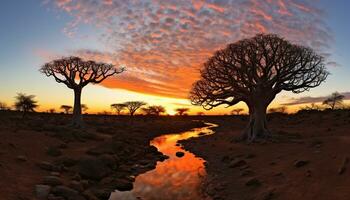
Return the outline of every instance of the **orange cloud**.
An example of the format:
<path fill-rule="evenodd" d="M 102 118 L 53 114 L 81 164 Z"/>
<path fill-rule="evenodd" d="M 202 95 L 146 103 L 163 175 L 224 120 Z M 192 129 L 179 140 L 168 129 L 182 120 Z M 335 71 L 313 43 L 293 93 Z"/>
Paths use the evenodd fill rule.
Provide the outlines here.
<path fill-rule="evenodd" d="M 94 25 L 103 32 L 102 41 L 109 45 L 107 50 L 95 51 L 83 49 L 77 50 L 74 53 L 88 59 L 93 59 L 126 66 L 128 71 L 116 79 L 110 79 L 102 84 L 107 87 L 127 89 L 133 91 L 178 98 L 186 98 L 192 84 L 199 76 L 199 68 L 217 49 L 222 48 L 227 44 L 262 32 L 272 32 L 281 35 L 294 42 L 310 46 L 321 52 L 328 52 L 332 37 L 324 22 L 322 12 L 308 1 L 296 0 L 196 0 L 189 1 L 179 0 L 150 0 L 140 1 L 132 0 L 128 1 L 114 0 L 95 1 L 91 0 L 52 0 L 52 6 L 74 17 L 66 29 L 67 35 L 79 34 L 79 26 L 86 24 Z"/>

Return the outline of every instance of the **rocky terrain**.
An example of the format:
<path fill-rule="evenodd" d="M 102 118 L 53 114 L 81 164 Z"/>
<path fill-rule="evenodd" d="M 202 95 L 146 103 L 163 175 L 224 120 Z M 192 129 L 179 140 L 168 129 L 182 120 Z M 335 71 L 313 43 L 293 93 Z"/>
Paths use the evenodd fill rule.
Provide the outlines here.
<path fill-rule="evenodd" d="M 117 189 L 123 191 L 132 189 L 135 177 L 139 174 L 154 168 L 157 162 L 168 158 L 149 145 L 149 141 L 158 135 L 185 131 L 195 127 L 203 127 L 203 122 L 193 121 L 191 117 L 149 117 L 137 116 L 133 117 L 123 116 L 85 116 L 86 127 L 82 129 L 73 129 L 68 125 L 70 116 L 62 114 L 46 114 L 34 113 L 21 120 L 21 114 L 14 112 L 0 112 L 0 170 L 0 193 L 1 199 L 12 200 L 46 199 L 53 200 L 83 200 L 108 199 L 111 192 Z"/>
<path fill-rule="evenodd" d="M 332 199 L 343 200 L 350 199 L 350 167 L 349 163 L 350 153 L 350 112 L 346 109 L 336 111 L 306 111 L 294 115 L 278 114 L 272 114 L 268 116 L 268 125 L 274 136 L 271 140 L 254 143 L 236 142 L 235 138 L 237 138 L 246 124 L 248 119 L 244 116 L 208 117 L 202 117 L 206 121 L 219 124 L 219 127 L 215 128 L 216 134 L 182 141 L 186 149 L 205 159 L 208 174 L 202 188 L 208 196 L 215 200 L 244 200 L 253 199 L 260 200 L 279 199 L 288 200 L 303 199 L 307 200 L 314 199 L 323 199 L 328 200 Z"/>

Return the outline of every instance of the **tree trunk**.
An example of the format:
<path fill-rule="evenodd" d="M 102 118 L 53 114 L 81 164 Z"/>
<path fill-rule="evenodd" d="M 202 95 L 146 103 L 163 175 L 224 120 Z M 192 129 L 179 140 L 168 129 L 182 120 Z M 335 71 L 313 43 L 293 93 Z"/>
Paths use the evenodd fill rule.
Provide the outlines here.
<path fill-rule="evenodd" d="M 257 101 L 250 104 L 248 104 L 249 109 L 250 119 L 248 124 L 243 133 L 242 139 L 249 141 L 247 142 L 252 142 L 258 139 L 265 139 L 269 137 L 270 136 L 270 132 L 268 130 L 267 126 L 266 111 L 268 104 L 263 102 L 264 101 Z"/>
<path fill-rule="evenodd" d="M 73 116 L 72 125 L 77 127 L 81 127 L 83 124 L 82 118 L 81 103 L 81 96 L 82 88 L 75 88 L 74 91 L 74 101 Z"/>

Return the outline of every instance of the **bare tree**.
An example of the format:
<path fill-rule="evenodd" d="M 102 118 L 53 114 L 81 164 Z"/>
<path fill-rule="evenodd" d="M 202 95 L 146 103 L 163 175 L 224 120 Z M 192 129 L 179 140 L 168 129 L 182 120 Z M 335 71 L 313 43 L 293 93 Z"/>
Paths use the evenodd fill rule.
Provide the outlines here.
<path fill-rule="evenodd" d="M 145 108 L 142 108 L 142 110 L 145 114 L 150 115 L 154 115 L 158 116 L 162 113 L 165 113 L 166 111 L 166 109 L 162 106 L 152 105 L 154 106 L 149 106 Z"/>
<path fill-rule="evenodd" d="M 241 108 L 236 108 L 232 110 L 231 113 L 233 114 L 240 115 L 240 113 L 245 109 Z"/>
<path fill-rule="evenodd" d="M 122 111 L 126 108 L 126 105 L 121 103 L 114 103 L 116 104 L 111 104 L 111 109 L 113 110 L 114 109 L 116 111 L 117 115 L 120 115 Z"/>
<path fill-rule="evenodd" d="M 187 114 L 187 111 L 188 113 L 190 109 L 188 108 L 178 108 L 174 110 L 178 113 L 176 114 L 182 116 Z"/>
<path fill-rule="evenodd" d="M 36 107 L 38 107 L 37 103 L 38 102 L 34 100 L 35 96 L 33 95 L 27 95 L 22 93 L 18 93 L 16 97 L 15 96 L 15 100 L 16 98 L 14 106 L 16 109 L 17 110 L 23 112 L 23 113 L 22 117 L 24 118 L 26 114 L 26 113 L 30 112 L 34 112 Z"/>
<path fill-rule="evenodd" d="M 70 110 L 74 107 L 67 105 L 61 105 L 60 109 L 64 110 L 65 114 L 69 114 Z"/>
<path fill-rule="evenodd" d="M 133 116 L 138 109 L 145 105 L 146 105 L 146 103 L 141 101 L 129 101 L 122 104 L 126 104 L 125 105 L 128 110 L 130 115 Z"/>
<path fill-rule="evenodd" d="M 333 110 L 338 106 L 342 105 L 343 100 L 345 97 L 346 96 L 339 94 L 341 93 L 335 92 L 333 93 L 325 100 L 324 100 L 322 104 L 325 105 L 329 106 L 331 110 Z"/>
<path fill-rule="evenodd" d="M 55 80 L 59 83 L 64 83 L 68 88 L 73 89 L 74 93 L 74 101 L 73 118 L 72 125 L 80 127 L 82 126 L 81 105 L 81 95 L 83 87 L 84 87 L 90 83 L 94 84 L 98 84 L 105 80 L 105 79 L 109 77 L 123 72 L 125 68 L 117 69 L 111 64 L 102 63 L 98 63 L 94 61 L 84 61 L 78 57 L 65 57 L 67 58 L 57 59 L 45 64 L 41 67 L 40 72 L 44 73 L 47 77 L 53 76 Z"/>
<path fill-rule="evenodd" d="M 203 106 L 206 110 L 224 104 L 232 106 L 241 101 L 245 102 L 249 108 L 250 120 L 248 125 L 243 134 L 242 138 L 249 141 L 253 141 L 258 138 L 265 138 L 271 135 L 267 128 L 266 113 L 266 108 L 273 100 L 277 94 L 283 90 L 298 93 L 303 92 L 318 86 L 326 79 L 329 74 L 325 67 L 324 61 L 323 57 L 315 53 L 312 49 L 298 45 L 292 44 L 286 40 L 274 34 L 259 34 L 254 37 L 248 39 L 244 39 L 229 45 L 224 49 L 218 51 L 204 64 L 204 68 L 201 71 L 201 79 L 194 83 L 193 87 L 190 93 L 191 104 Z"/>

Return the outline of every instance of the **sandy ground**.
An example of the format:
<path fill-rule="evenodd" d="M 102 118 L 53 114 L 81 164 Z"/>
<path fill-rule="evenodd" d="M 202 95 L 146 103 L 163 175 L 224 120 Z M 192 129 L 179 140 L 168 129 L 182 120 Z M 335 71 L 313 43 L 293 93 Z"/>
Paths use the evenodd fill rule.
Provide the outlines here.
<path fill-rule="evenodd" d="M 133 175 L 152 169 L 160 158 L 161 154 L 149 146 L 149 141 L 153 138 L 162 134 L 180 132 L 196 127 L 204 126 L 199 122 L 193 122 L 190 118 L 172 117 L 147 117 L 137 116 L 132 118 L 128 117 L 104 116 L 85 116 L 85 121 L 87 125 L 86 129 L 82 130 L 71 130 L 67 125 L 71 116 L 60 114 L 30 114 L 24 121 L 19 113 L 11 112 L 0 112 L 0 199 L 5 200 L 27 200 L 36 199 L 34 189 L 35 185 L 43 183 L 43 177 L 48 176 L 54 172 L 41 169 L 38 164 L 42 162 L 54 163 L 56 161 L 67 157 L 78 162 L 82 157 L 87 156 L 88 151 L 97 147 L 105 147 L 108 142 L 115 141 L 116 147 L 119 149 L 117 153 L 110 153 L 107 158 L 114 156 L 117 160 L 114 159 L 113 177 L 117 177 L 123 183 L 120 187 L 129 187 L 128 183 L 134 181 L 128 179 L 125 184 L 126 179 Z M 69 186 L 69 182 L 75 177 L 74 168 L 64 167 L 57 170 L 58 178 L 62 181 L 64 185 Z M 86 190 L 100 183 L 95 180 L 89 180 L 89 185 L 83 188 Z M 105 185 L 109 181 L 108 177 L 99 181 Z M 141 169 L 134 166 L 140 166 L 145 165 Z M 101 156 L 88 156 L 98 158 Z M 113 182 L 114 186 L 119 183 Z M 102 189 L 107 186 L 101 185 Z"/>
<path fill-rule="evenodd" d="M 345 200 L 350 199 L 350 166 L 347 161 L 350 157 L 350 111 L 335 111 L 333 112 L 314 112 L 291 115 L 272 114 L 268 118 L 270 130 L 278 135 L 273 141 L 251 144 L 234 142 L 234 138 L 238 136 L 247 123 L 247 118 L 238 116 L 234 117 L 229 116 L 220 118 L 216 117 L 205 117 L 204 120 L 219 124 L 214 135 L 197 138 L 183 142 L 187 149 L 206 160 L 208 176 L 203 186 L 203 190 L 215 200 L 225 199 L 229 200 L 262 199 L 282 199 L 286 200 L 305 199 Z"/>

